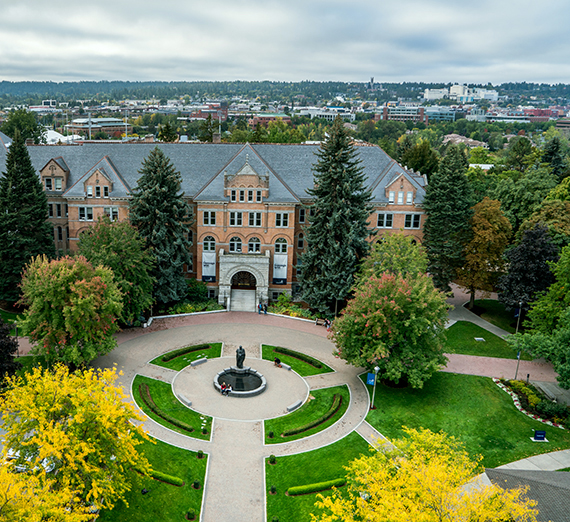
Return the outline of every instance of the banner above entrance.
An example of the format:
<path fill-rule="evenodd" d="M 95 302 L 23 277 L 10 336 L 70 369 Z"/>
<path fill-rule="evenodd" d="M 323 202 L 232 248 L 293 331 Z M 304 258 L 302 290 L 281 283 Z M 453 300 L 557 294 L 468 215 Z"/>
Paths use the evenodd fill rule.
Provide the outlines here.
<path fill-rule="evenodd" d="M 216 282 L 216 252 L 202 252 L 202 282 Z"/>
<path fill-rule="evenodd" d="M 287 285 L 287 270 L 288 256 L 285 254 L 275 254 L 273 264 L 273 284 L 282 285 Z"/>

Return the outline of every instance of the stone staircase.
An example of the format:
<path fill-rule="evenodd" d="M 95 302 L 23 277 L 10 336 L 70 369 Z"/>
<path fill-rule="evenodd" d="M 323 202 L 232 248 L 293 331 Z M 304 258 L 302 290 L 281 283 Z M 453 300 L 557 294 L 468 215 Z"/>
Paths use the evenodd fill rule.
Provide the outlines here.
<path fill-rule="evenodd" d="M 256 294 L 255 290 L 243 290 L 233 289 L 231 295 L 231 311 L 239 311 L 256 312 Z"/>

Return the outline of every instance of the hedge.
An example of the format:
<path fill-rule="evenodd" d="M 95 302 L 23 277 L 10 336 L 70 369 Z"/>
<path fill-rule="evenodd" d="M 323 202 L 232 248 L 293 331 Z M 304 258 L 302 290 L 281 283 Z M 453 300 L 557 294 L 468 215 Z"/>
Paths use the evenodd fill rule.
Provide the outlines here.
<path fill-rule="evenodd" d="M 150 474 L 152 478 L 172 485 L 180 487 L 184 485 L 184 481 L 181 478 L 163 473 L 159 471 L 152 470 Z"/>
<path fill-rule="evenodd" d="M 301 360 L 305 362 L 318 369 L 322 368 L 322 364 L 317 360 L 309 356 L 302 353 L 287 349 L 287 348 L 278 347 L 274 347 L 273 350 L 274 352 L 279 353 L 293 357 Z"/>
<path fill-rule="evenodd" d="M 308 430 L 326 421 L 333 416 L 337 412 L 340 407 L 342 403 L 342 395 L 336 393 L 333 397 L 333 401 L 330 408 L 324 415 L 317 419 L 311 422 L 300 427 L 295 428 L 287 431 L 282 434 L 283 437 L 291 436 Z"/>
<path fill-rule="evenodd" d="M 145 383 L 140 383 L 139 386 L 139 393 L 142 400 L 150 410 L 158 416 L 170 423 L 180 428 L 189 432 L 193 432 L 195 428 L 177 419 L 162 411 L 154 402 L 151 396 L 149 386 Z"/>
<path fill-rule="evenodd" d="M 163 355 L 161 359 L 163 362 L 167 362 L 175 358 L 188 353 L 196 351 L 209 349 L 212 346 L 208 344 L 203 344 L 201 345 L 189 346 L 169 352 Z"/>
<path fill-rule="evenodd" d="M 293 487 L 288 488 L 287 493 L 291 496 L 314 493 L 324 491 L 332 488 L 333 487 L 343 487 L 346 483 L 346 478 L 338 478 L 333 480 L 311 484 Z"/>

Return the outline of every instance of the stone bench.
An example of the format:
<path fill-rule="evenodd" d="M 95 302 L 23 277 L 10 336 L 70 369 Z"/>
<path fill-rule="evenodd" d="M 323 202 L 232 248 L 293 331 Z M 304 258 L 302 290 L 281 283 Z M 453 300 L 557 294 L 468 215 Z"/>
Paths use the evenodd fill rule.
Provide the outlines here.
<path fill-rule="evenodd" d="M 185 396 L 180 394 L 178 396 L 181 402 L 188 407 L 191 407 L 192 405 L 192 401 L 188 400 Z"/>
<path fill-rule="evenodd" d="M 289 371 L 291 370 L 291 366 L 287 364 L 283 363 L 281 363 L 281 367 Z"/>
<path fill-rule="evenodd" d="M 191 362 L 189 366 L 194 367 L 207 362 L 208 361 L 207 357 L 203 357 Z"/>
<path fill-rule="evenodd" d="M 303 401 L 302 400 L 298 400 L 298 401 L 291 405 L 287 407 L 287 411 L 290 412 L 291 412 L 298 408 L 302 405 Z"/>

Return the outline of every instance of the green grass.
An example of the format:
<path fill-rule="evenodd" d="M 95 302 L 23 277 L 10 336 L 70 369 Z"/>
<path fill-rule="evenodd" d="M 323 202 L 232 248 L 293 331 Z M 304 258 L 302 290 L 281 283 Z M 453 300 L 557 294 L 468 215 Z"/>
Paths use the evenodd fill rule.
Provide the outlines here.
<path fill-rule="evenodd" d="M 126 498 L 129 508 L 121 501 L 110 511 L 103 510 L 97 520 L 103 522 L 144 522 L 167 521 L 185 521 L 185 515 L 189 509 L 194 509 L 199 520 L 207 462 L 206 456 L 202 459 L 196 458 L 196 453 L 171 446 L 157 440 L 156 444 L 146 441 L 141 446 L 153 468 L 159 471 L 182 478 L 185 483 L 181 488 L 135 474 L 135 480 L 131 491 L 127 493 Z M 193 480 L 199 480 L 202 487 L 197 490 L 192 487 Z M 150 491 L 145 495 L 140 494 L 143 487 Z"/>
<path fill-rule="evenodd" d="M 473 323 L 465 321 L 458 321 L 446 330 L 447 340 L 444 349 L 445 353 L 453 353 L 476 356 L 494 357 L 512 359 L 516 359 L 516 353 L 508 344 L 505 340 Z M 530 355 L 523 353 L 520 359 L 527 360 L 533 360 Z M 482 337 L 486 341 L 475 341 L 475 337 Z"/>
<path fill-rule="evenodd" d="M 310 513 L 317 513 L 318 509 L 314 505 L 317 493 L 298 496 L 286 496 L 285 493 L 289 487 L 302 485 L 331 480 L 346 476 L 344 466 L 362 454 L 368 454 L 369 445 L 358 433 L 354 432 L 334 444 L 316 450 L 286 457 L 277 457 L 275 465 L 271 465 L 266 458 L 266 479 L 267 521 L 271 521 L 274 517 L 278 517 L 280 522 L 310 522 Z M 276 494 L 272 495 L 269 491 L 272 485 L 276 486 Z M 331 490 L 320 493 L 325 497 L 331 495 Z"/>
<path fill-rule="evenodd" d="M 481 318 L 502 329 L 510 333 L 515 333 L 516 327 L 516 320 L 514 317 L 514 311 L 506 311 L 504 306 L 500 301 L 489 299 L 485 299 L 483 300 L 475 300 L 475 307 L 481 309 L 480 314 Z"/>
<path fill-rule="evenodd" d="M 284 363 L 288 365 L 301 376 L 308 376 L 331 372 L 335 371 L 321 361 L 317 361 L 323 366 L 321 368 L 317 368 L 306 362 L 297 358 L 280 353 L 274 352 L 275 346 L 267 345 L 262 345 L 262 359 L 273 361 L 277 357 Z M 316 361 L 318 360 L 308 356 L 306 356 Z"/>
<path fill-rule="evenodd" d="M 189 437 L 205 440 L 210 440 L 212 418 L 201 414 L 183 405 L 174 395 L 170 384 L 143 376 L 137 375 L 134 380 L 132 390 L 133 397 L 141 409 L 152 419 L 160 424 Z M 163 411 L 194 428 L 194 432 L 189 432 L 173 425 L 152 412 L 141 399 L 139 392 L 139 384 L 146 383 L 149 387 L 151 395 L 156 405 Z M 208 430 L 208 434 L 202 434 L 201 427 L 203 422 L 202 418 L 206 420 L 205 428 Z"/>
<path fill-rule="evenodd" d="M 402 438 L 401 426 L 416 428 L 422 427 L 438 432 L 442 430 L 462 441 L 471 456 L 482 455 L 484 467 L 494 467 L 534 455 L 570 448 L 570 432 L 545 425 L 526 416 L 516 409 L 510 396 L 496 386 L 490 378 L 438 372 L 419 390 L 389 388 L 382 384 L 377 384 L 375 402 L 376 409 L 367 415 L 367 421 L 388 438 Z M 530 439 L 535 429 L 546 430 L 548 444 L 533 443 Z M 372 395 L 372 387 L 368 387 Z"/>
<path fill-rule="evenodd" d="M 339 420 L 344 414 L 349 406 L 350 398 L 350 394 L 347 385 L 315 390 L 311 391 L 309 398 L 302 407 L 287 415 L 265 421 L 265 444 L 276 444 L 304 438 L 324 430 Z M 334 393 L 342 395 L 342 403 L 339 409 L 331 418 L 319 425 L 307 431 L 294 435 L 286 437 L 281 437 L 282 433 L 288 430 L 305 425 L 313 420 L 317 419 L 326 413 L 332 405 Z M 274 431 L 274 438 L 270 439 L 268 436 L 269 431 Z"/>
<path fill-rule="evenodd" d="M 221 356 L 222 343 L 211 343 L 210 348 L 185 354 L 166 362 L 162 361 L 162 357 L 164 354 L 152 360 L 151 363 L 156 365 L 174 370 L 179 371 L 188 366 L 195 360 L 201 358 L 206 357 L 210 359 L 217 358 Z"/>

